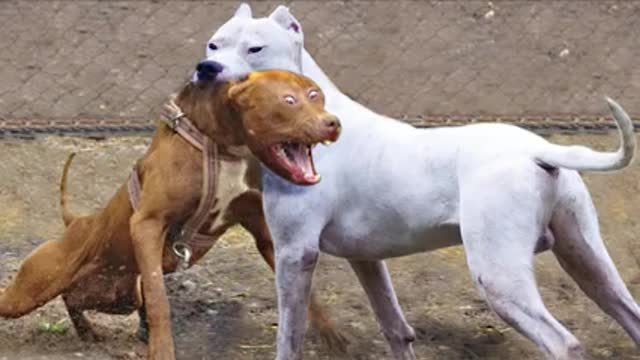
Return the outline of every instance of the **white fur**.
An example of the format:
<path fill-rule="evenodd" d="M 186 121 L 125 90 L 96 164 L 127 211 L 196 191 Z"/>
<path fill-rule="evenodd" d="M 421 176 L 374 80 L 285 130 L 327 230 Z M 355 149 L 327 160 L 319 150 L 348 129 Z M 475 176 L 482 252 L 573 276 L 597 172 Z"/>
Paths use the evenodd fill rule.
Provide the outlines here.
<path fill-rule="evenodd" d="M 532 271 L 534 251 L 544 234 L 554 234 L 553 250 L 563 266 L 592 299 L 623 326 L 636 342 L 640 342 L 640 310 L 626 288 L 609 257 L 600 237 L 596 215 L 586 187 L 575 170 L 594 170 L 605 171 L 623 168 L 631 162 L 635 149 L 635 139 L 631 122 L 620 106 L 608 99 L 620 131 L 622 142 L 619 152 L 604 153 L 578 146 L 570 147 L 551 144 L 541 137 L 517 127 L 501 124 L 487 124 L 420 130 L 371 111 L 343 95 L 302 47 L 303 35 L 298 21 L 281 5 L 267 18 L 252 19 L 246 8 L 223 25 L 212 37 L 219 50 L 207 52 L 207 58 L 223 63 L 225 78 L 239 76 L 251 70 L 276 68 L 299 71 L 316 81 L 326 94 L 327 109 L 341 119 L 344 131 L 336 144 L 314 150 L 315 166 L 324 179 L 312 187 L 295 186 L 264 169 L 263 181 L 264 203 L 268 223 L 276 245 L 279 318 L 277 359 L 301 359 L 310 281 L 320 250 L 349 260 L 368 295 L 383 332 L 396 359 L 413 359 L 413 331 L 403 317 L 382 259 L 464 243 L 473 280 L 494 311 L 537 345 L 550 359 L 580 359 L 581 351 L 578 340 L 547 311 L 537 290 Z M 266 44 L 264 51 L 248 55 L 247 47 Z M 547 164 L 561 169 L 544 169 Z"/>

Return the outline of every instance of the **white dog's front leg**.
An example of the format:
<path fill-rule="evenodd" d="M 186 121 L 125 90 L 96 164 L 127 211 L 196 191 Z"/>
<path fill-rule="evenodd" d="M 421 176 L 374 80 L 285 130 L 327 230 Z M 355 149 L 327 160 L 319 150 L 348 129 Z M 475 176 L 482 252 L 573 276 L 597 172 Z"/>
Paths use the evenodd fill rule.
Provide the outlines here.
<path fill-rule="evenodd" d="M 319 253 L 318 247 L 297 247 L 289 245 L 276 249 L 276 284 L 277 288 L 279 317 L 277 341 L 277 360 L 295 360 L 302 359 L 303 342 L 306 329 L 306 320 L 313 272 L 316 265 Z"/>

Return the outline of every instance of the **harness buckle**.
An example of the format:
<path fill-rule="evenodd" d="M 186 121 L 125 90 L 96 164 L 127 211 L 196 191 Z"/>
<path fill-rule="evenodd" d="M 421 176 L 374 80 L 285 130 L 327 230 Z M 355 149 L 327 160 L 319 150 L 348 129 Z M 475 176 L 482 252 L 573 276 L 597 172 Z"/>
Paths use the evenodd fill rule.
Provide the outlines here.
<path fill-rule="evenodd" d="M 190 261 L 192 256 L 192 248 L 188 244 L 181 241 L 177 241 L 172 244 L 172 249 L 174 253 L 178 259 L 178 270 L 183 271 L 189 268 Z"/>
<path fill-rule="evenodd" d="M 169 118 L 168 124 L 170 128 L 174 130 L 180 125 L 180 121 L 185 117 L 185 114 L 182 112 L 180 112 L 175 115 Z"/>

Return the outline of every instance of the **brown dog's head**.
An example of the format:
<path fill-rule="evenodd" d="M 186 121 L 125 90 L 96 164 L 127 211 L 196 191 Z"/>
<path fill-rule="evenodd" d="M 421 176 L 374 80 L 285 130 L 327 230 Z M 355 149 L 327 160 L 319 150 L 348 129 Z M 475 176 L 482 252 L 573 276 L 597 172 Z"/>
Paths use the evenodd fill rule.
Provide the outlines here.
<path fill-rule="evenodd" d="M 229 104 L 234 109 L 238 119 L 242 124 L 245 143 L 256 157 L 274 172 L 287 180 L 300 185 L 312 185 L 321 180 L 314 167 L 311 148 L 319 143 L 330 144 L 338 139 L 341 128 L 338 118 L 324 110 L 324 94 L 313 81 L 303 76 L 286 71 L 276 70 L 252 72 L 244 79 L 230 83 L 227 92 Z"/>
<path fill-rule="evenodd" d="M 199 130 L 221 145 L 247 146 L 255 156 L 274 172 L 289 181 L 301 185 L 311 185 L 317 183 L 320 179 L 314 167 L 311 150 L 313 146 L 319 143 L 327 144 L 336 141 L 339 136 L 341 128 L 339 120 L 333 115 L 326 112 L 324 108 L 324 95 L 317 85 L 306 77 L 282 70 L 269 70 L 249 73 L 244 79 L 222 83 L 217 83 L 213 81 L 190 83 L 184 87 L 176 99 L 176 103 Z"/>

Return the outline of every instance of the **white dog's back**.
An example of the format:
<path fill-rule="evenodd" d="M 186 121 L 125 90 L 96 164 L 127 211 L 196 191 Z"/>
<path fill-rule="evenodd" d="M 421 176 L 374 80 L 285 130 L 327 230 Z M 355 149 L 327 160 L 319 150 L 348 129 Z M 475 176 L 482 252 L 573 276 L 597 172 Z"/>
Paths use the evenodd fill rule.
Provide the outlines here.
<path fill-rule="evenodd" d="M 596 215 L 586 187 L 575 170 L 609 171 L 623 168 L 631 163 L 636 146 L 632 123 L 619 105 L 608 101 L 620 131 L 621 145 L 617 152 L 597 152 L 585 147 L 555 145 L 532 133 L 510 125 L 484 124 L 452 128 L 419 130 L 374 113 L 341 93 L 301 46 L 303 37 L 301 26 L 285 7 L 279 7 L 266 19 L 253 19 L 246 5 L 234 17 L 232 26 L 223 26 L 210 40 L 216 50 L 208 50 L 207 57 L 223 63 L 229 77 L 251 70 L 273 68 L 296 69 L 314 80 L 325 92 L 327 110 L 342 119 L 343 133 L 335 145 L 314 150 L 315 166 L 324 179 L 313 187 L 301 187 L 290 184 L 265 169 L 263 177 L 264 207 L 268 224 L 276 246 L 278 295 L 279 301 L 278 359 L 299 359 L 304 334 L 305 308 L 312 274 L 320 249 L 335 255 L 358 260 L 350 262 L 366 291 L 394 355 L 398 359 L 415 359 L 411 343 L 416 337 L 402 314 L 382 259 L 464 243 L 473 280 L 496 313 L 530 339 L 551 358 L 580 359 L 580 347 L 576 338 L 546 311 L 533 277 L 533 256 L 540 243 L 552 244 L 555 235 L 557 254 L 569 273 L 591 297 L 623 326 L 636 342 L 640 344 L 640 310 L 634 302 L 607 254 L 599 234 Z M 599 291 L 594 285 L 604 284 L 606 291 Z"/>

